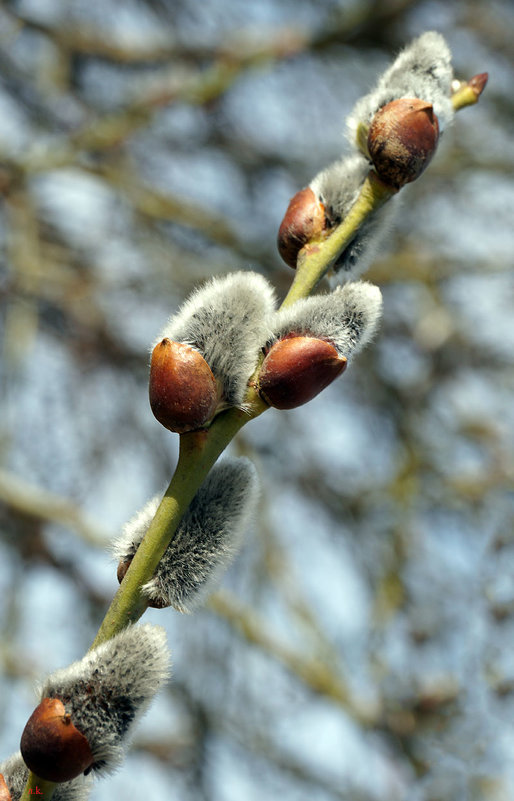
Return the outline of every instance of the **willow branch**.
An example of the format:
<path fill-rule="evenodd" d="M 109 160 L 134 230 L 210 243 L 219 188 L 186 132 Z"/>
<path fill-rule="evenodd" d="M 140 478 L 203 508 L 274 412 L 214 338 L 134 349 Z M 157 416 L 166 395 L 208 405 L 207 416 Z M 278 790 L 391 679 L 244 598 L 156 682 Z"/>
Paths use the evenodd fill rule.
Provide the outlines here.
<path fill-rule="evenodd" d="M 151 579 L 187 508 L 214 463 L 243 425 L 269 408 L 257 393 L 255 380 L 258 368 L 249 383 L 249 389 L 245 402 L 245 410 L 231 409 L 219 415 L 208 430 L 181 435 L 179 459 L 174 475 L 154 518 L 133 559 L 125 577 L 106 615 L 92 646 L 96 647 L 142 616 L 148 605 L 140 588 Z M 365 219 L 395 192 L 370 173 L 355 204 L 346 218 L 323 244 L 306 246 L 301 256 L 295 279 L 283 305 L 288 305 L 300 297 L 306 297 L 353 237 Z"/>
<path fill-rule="evenodd" d="M 139 546 L 128 570 L 108 610 L 91 647 L 100 645 L 141 617 L 148 605 L 140 588 L 151 579 L 183 516 L 195 494 L 217 459 L 245 423 L 261 414 L 267 407 L 258 394 L 256 387 L 257 369 L 250 382 L 244 410 L 234 408 L 220 414 L 208 429 L 181 435 L 179 458 L 176 470 L 148 531 Z M 295 278 L 282 305 L 288 306 L 309 295 L 354 237 L 365 220 L 398 191 L 383 183 L 371 169 L 355 203 L 346 217 L 324 240 L 309 243 L 300 251 Z M 270 650 L 311 688 L 332 698 L 351 710 L 353 715 L 364 724 L 373 725 L 378 712 L 355 703 L 344 684 L 322 662 L 307 662 L 273 640 L 251 612 L 244 614 L 220 594 L 211 600 L 211 606 L 245 634 L 246 638 Z M 120 120 L 113 117 L 106 125 L 84 131 L 76 137 L 74 144 L 81 147 L 106 146 L 118 137 L 117 124 Z M 452 100 L 456 111 L 476 102 L 488 80 L 485 72 L 456 87 Z M 217 74 L 211 72 L 198 97 L 198 102 L 205 102 L 229 85 L 237 71 L 228 65 Z M 41 781 L 31 771 L 21 801 L 29 801 L 36 787 L 45 787 L 45 799 L 51 799 L 56 784 Z M 167 98 L 155 98 L 156 105 L 170 100 L 169 93 Z M 144 119 L 147 111 L 135 108 L 136 120 L 140 112 Z"/>

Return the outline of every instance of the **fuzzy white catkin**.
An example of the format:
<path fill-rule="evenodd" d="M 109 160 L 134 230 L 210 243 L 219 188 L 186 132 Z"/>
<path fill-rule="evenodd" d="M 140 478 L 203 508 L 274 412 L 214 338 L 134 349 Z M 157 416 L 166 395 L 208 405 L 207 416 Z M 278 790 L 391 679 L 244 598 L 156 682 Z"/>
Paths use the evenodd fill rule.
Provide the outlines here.
<path fill-rule="evenodd" d="M 367 282 L 354 282 L 335 289 L 332 293 L 308 297 L 276 313 L 274 327 L 276 339 L 280 339 L 291 333 L 303 336 L 311 336 L 331 342 L 341 355 L 348 359 L 368 343 L 375 332 L 381 315 L 382 299 L 379 288 Z"/>
<path fill-rule="evenodd" d="M 183 612 L 189 612 L 204 599 L 234 556 L 240 544 L 244 530 L 254 512 L 258 496 L 258 483 L 255 469 L 249 459 L 225 459 L 214 467 L 196 494 L 159 564 L 153 579 L 142 587 L 143 592 L 152 600 L 173 606 Z M 156 511 L 160 498 L 156 497 L 151 500 L 134 518 L 125 525 L 121 537 L 113 543 L 112 551 L 117 559 L 128 561 L 133 557 Z"/>
<path fill-rule="evenodd" d="M 402 50 L 394 62 L 380 77 L 376 87 L 368 94 L 359 99 L 347 119 L 348 137 L 352 145 L 356 145 L 356 134 L 359 123 L 368 125 L 377 111 L 392 100 L 403 98 L 418 98 L 431 103 L 438 118 L 440 133 L 453 121 L 454 111 L 451 99 L 451 86 L 453 75 L 450 50 L 442 35 L 434 31 L 429 31 L 418 37 Z"/>
<path fill-rule="evenodd" d="M 12 801 L 19 801 L 22 795 L 28 776 L 29 771 L 19 751 L 0 764 L 0 774 L 3 775 L 11 794 Z M 74 780 L 58 784 L 55 789 L 52 797 L 53 801 L 87 801 L 92 785 L 92 777 L 82 775 Z"/>
<path fill-rule="evenodd" d="M 222 398 L 226 405 L 242 405 L 248 380 L 255 369 L 260 349 L 269 334 L 266 321 L 275 304 L 274 290 L 264 277 L 254 272 L 236 272 L 221 278 L 214 278 L 192 293 L 177 313 L 170 318 L 166 326 L 153 344 L 152 348 L 164 338 L 190 345 L 200 352 L 210 367 L 221 389 Z"/>
<path fill-rule="evenodd" d="M 370 166 L 366 158 L 360 154 L 355 154 L 337 161 L 316 175 L 309 186 L 325 207 L 325 212 L 331 225 L 335 226 L 345 218 L 358 197 L 364 181 L 370 170 Z M 339 256 L 333 267 L 339 281 L 354 280 L 367 270 L 393 224 L 397 203 L 397 197 L 393 197 L 388 202 L 371 214 L 361 226 L 353 239 Z"/>
<path fill-rule="evenodd" d="M 95 772 L 111 772 L 122 762 L 126 743 L 135 722 L 146 710 L 154 696 L 170 675 L 170 660 L 165 631 L 159 626 L 145 624 L 136 626 L 130 626 L 68 667 L 55 671 L 46 679 L 41 688 L 41 698 L 59 698 L 69 713 L 75 726 L 87 738 L 94 760 L 92 768 Z"/>

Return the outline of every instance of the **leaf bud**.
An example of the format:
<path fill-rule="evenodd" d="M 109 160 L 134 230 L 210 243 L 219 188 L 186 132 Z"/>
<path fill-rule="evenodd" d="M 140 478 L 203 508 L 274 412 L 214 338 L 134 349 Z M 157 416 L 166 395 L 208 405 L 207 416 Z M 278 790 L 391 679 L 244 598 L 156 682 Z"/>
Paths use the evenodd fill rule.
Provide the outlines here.
<path fill-rule="evenodd" d="M 218 405 L 218 394 L 216 380 L 209 366 L 201 354 L 191 346 L 173 341 L 165 337 L 153 348 L 151 360 L 149 389 L 150 403 L 154 415 L 159 422 L 170 431 L 182 433 L 200 428 L 212 419 Z"/>
<path fill-rule="evenodd" d="M 452 104 L 455 110 L 477 103 L 488 81 L 488 73 L 481 73 L 474 76 L 468 81 L 460 81 L 456 80 L 452 82 L 452 89 L 453 93 L 451 98 Z"/>
<path fill-rule="evenodd" d="M 37 776 L 48 781 L 63 782 L 74 779 L 93 765 L 94 759 L 87 739 L 74 725 L 61 700 L 57 698 L 44 698 L 36 708 L 29 719 L 22 734 L 20 748 L 25 763 Z"/>
<path fill-rule="evenodd" d="M 401 98 L 388 103 L 376 113 L 371 123 L 368 136 L 368 150 L 377 173 L 384 182 L 398 189 L 419 177 L 428 165 L 436 150 L 439 133 L 439 125 L 431 104 L 416 98 Z"/>
<path fill-rule="evenodd" d="M 296 193 L 291 200 L 279 229 L 277 241 L 279 252 L 284 262 L 293 268 L 296 268 L 298 252 L 310 241 L 320 239 L 327 226 L 324 205 L 309 186 Z"/>
<path fill-rule="evenodd" d="M 474 76 L 468 81 L 468 85 L 472 90 L 476 97 L 477 101 L 480 96 L 485 88 L 488 81 L 488 73 L 484 72 Z"/>
<path fill-rule="evenodd" d="M 120 559 L 117 569 L 117 581 L 121 584 L 132 562 L 133 556 L 129 558 L 124 558 Z M 171 605 L 167 600 L 160 598 L 153 599 L 147 599 L 148 606 L 157 609 L 161 609 Z"/>
<path fill-rule="evenodd" d="M 307 403 L 332 382 L 346 368 L 347 359 L 339 354 L 335 347 L 330 342 L 314 337 L 292 335 L 276 342 L 270 349 L 263 362 L 258 380 L 259 391 L 264 400 L 271 406 L 280 409 L 291 409 Z"/>

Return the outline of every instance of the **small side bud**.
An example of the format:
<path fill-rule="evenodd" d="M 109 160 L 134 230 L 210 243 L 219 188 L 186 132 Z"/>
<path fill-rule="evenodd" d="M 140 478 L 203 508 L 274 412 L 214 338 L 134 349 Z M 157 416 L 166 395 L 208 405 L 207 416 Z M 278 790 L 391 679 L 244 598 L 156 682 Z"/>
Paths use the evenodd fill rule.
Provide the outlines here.
<path fill-rule="evenodd" d="M 121 584 L 132 562 L 132 558 L 127 559 L 121 559 L 118 564 L 117 573 L 117 578 L 119 583 Z M 160 609 L 165 608 L 170 605 L 167 601 L 161 598 L 155 598 L 153 599 L 148 599 L 148 606 L 152 608 Z"/>
<path fill-rule="evenodd" d="M 123 580 L 130 566 L 132 560 L 123 559 L 119 561 L 117 571 L 117 579 L 120 584 Z"/>
<path fill-rule="evenodd" d="M 270 349 L 263 363 L 258 380 L 259 393 L 270 406 L 280 409 L 291 409 L 307 403 L 317 395 L 343 372 L 347 364 L 346 358 L 342 357 L 331 343 L 313 337 L 291 336 L 275 343 Z"/>
<path fill-rule="evenodd" d="M 488 81 L 488 73 L 482 73 L 474 76 L 468 81 L 454 81 L 452 85 L 453 93 L 451 98 L 454 110 L 458 110 L 470 105 L 473 105 L 477 103 Z"/>
<path fill-rule="evenodd" d="M 384 182 L 398 189 L 419 177 L 428 165 L 436 150 L 439 134 L 438 121 L 431 104 L 415 98 L 402 98 L 388 103 L 376 113 L 371 123 L 368 136 L 368 150 L 377 173 Z"/>
<path fill-rule="evenodd" d="M 291 200 L 279 229 L 277 241 L 279 253 L 286 264 L 293 268 L 296 268 L 298 253 L 308 242 L 321 239 L 326 227 L 325 208 L 311 188 L 307 187 L 296 193 Z"/>
<path fill-rule="evenodd" d="M 94 759 L 87 739 L 74 725 L 61 700 L 54 698 L 44 698 L 34 711 L 28 721 L 22 735 L 20 747 L 23 758 L 27 766 L 38 776 L 48 781 L 63 782 L 72 780 L 92 766 Z"/>
<path fill-rule="evenodd" d="M 469 86 L 475 94 L 477 101 L 480 96 L 485 88 L 488 81 L 488 72 L 483 72 L 485 73 L 478 74 L 472 77 L 468 82 L 468 86 Z"/>
<path fill-rule="evenodd" d="M 171 341 L 164 337 L 153 349 L 151 360 L 149 388 L 150 403 L 153 414 L 162 425 L 173 432 L 182 433 L 200 428 L 213 418 L 218 404 L 218 395 L 216 381 L 210 367 L 200 353 L 188 345 Z"/>
<path fill-rule="evenodd" d="M 115 555 L 119 557 L 119 561 L 117 569 L 117 580 L 121 584 L 130 566 L 137 547 L 148 528 L 158 508 L 161 498 L 157 495 L 152 498 L 135 516 L 124 525 L 122 534 L 119 539 L 115 541 L 113 548 Z M 163 608 L 170 605 L 161 598 L 155 599 L 148 599 L 148 605 L 152 608 Z"/>
<path fill-rule="evenodd" d="M 2 774 L 0 774 L 0 801 L 13 801 L 8 787 Z"/>

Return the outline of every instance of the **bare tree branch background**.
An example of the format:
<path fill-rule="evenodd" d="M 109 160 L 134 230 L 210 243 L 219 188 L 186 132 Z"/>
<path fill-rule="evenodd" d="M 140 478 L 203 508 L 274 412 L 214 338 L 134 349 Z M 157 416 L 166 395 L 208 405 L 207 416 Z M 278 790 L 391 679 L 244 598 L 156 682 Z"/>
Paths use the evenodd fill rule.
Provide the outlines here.
<path fill-rule="evenodd" d="M 514 158 L 512 101 L 514 12 L 510 3 L 321 0 L 88 2 L 23 0 L 0 6 L 0 324 L 2 329 L 0 445 L 0 662 L 0 742 L 5 757 L 14 750 L 33 704 L 33 681 L 83 655 L 118 583 L 106 544 L 128 517 L 169 480 L 176 458 L 177 438 L 163 430 L 150 413 L 147 395 L 148 347 L 170 313 L 200 280 L 236 269 L 252 268 L 268 276 L 283 296 L 293 276 L 274 248 L 277 229 L 290 197 L 342 151 L 344 117 L 396 51 L 414 35 L 435 27 L 447 37 L 460 78 L 488 70 L 490 84 L 478 107 L 460 114 L 423 179 L 405 190 L 401 216 L 385 251 L 367 275 L 384 293 L 384 320 L 378 338 L 347 374 L 309 405 L 287 413 L 271 411 L 245 429 L 232 447 L 256 461 L 264 488 L 258 523 L 216 597 L 194 617 L 150 609 L 148 618 L 166 627 L 174 659 L 174 678 L 164 699 L 147 714 L 124 769 L 92 791 L 95 801 L 126 796 L 223 801 L 261 799 L 457 801 L 500 801 L 514 797 L 514 658 L 513 351 Z"/>

